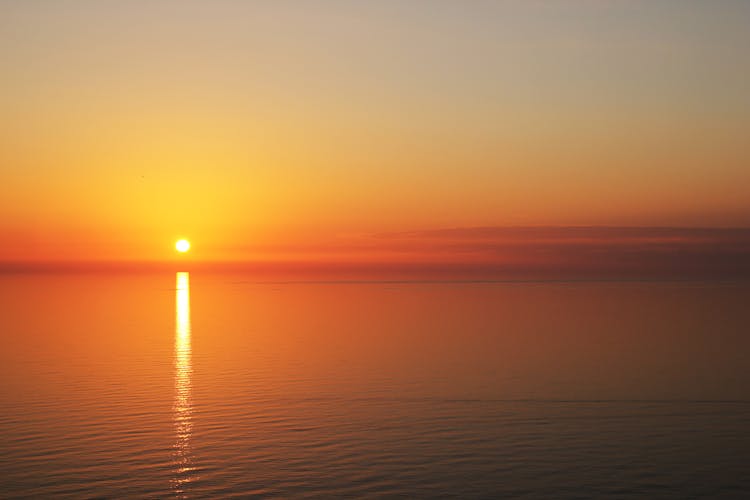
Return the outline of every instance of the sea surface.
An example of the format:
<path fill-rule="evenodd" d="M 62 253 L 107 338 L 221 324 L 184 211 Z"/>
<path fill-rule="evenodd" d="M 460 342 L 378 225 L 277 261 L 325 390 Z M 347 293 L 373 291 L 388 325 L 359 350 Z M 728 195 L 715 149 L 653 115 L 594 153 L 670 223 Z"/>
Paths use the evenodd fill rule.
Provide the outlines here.
<path fill-rule="evenodd" d="M 225 498 L 238 497 L 301 498 L 750 498 L 750 286 L 729 282 L 367 282 L 259 280 L 250 275 L 156 272 L 148 274 L 7 273 L 0 275 L 0 498 Z"/>

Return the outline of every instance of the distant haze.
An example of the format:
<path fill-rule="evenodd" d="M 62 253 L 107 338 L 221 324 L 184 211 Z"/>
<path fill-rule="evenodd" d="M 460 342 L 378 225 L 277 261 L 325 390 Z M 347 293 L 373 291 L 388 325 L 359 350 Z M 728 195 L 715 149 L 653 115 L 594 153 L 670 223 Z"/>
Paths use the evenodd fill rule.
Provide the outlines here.
<path fill-rule="evenodd" d="M 0 262 L 175 261 L 174 241 L 185 236 L 193 243 L 190 260 L 212 262 L 298 261 L 418 264 L 467 262 L 481 268 L 567 265 L 572 268 L 721 269 L 726 273 L 747 268 L 747 233 L 658 230 L 564 230 L 560 237 L 551 226 L 719 228 L 750 227 L 750 97 L 750 1 L 549 1 L 250 1 L 0 2 L 0 55 L 3 69 L 0 106 Z M 482 233 L 472 227 L 545 226 L 537 236 Z M 430 232 L 450 228 L 471 228 L 467 231 Z"/>

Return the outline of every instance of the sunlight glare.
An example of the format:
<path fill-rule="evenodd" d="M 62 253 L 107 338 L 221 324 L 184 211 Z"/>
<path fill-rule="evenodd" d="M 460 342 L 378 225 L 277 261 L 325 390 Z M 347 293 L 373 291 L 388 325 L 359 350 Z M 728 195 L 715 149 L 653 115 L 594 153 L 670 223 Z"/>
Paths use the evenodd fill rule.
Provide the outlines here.
<path fill-rule="evenodd" d="M 190 448 L 190 443 L 192 432 L 192 362 L 190 306 L 190 293 L 189 272 L 176 272 L 176 288 L 175 351 L 174 355 L 175 371 L 175 396 L 173 408 L 176 438 L 175 449 L 176 470 L 177 476 L 173 482 L 179 493 L 181 494 L 185 483 L 189 482 L 189 477 L 193 470 Z"/>

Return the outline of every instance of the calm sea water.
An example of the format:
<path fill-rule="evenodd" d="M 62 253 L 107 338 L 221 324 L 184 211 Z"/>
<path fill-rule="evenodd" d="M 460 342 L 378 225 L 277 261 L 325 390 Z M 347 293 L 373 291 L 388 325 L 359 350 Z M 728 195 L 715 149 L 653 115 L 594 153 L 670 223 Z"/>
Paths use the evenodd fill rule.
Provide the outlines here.
<path fill-rule="evenodd" d="M 250 276 L 159 273 L 148 275 L 7 274 L 0 276 L 0 497 L 216 498 L 221 497 L 333 497 L 746 498 L 750 495 L 750 287 L 737 283 L 258 283 Z"/>

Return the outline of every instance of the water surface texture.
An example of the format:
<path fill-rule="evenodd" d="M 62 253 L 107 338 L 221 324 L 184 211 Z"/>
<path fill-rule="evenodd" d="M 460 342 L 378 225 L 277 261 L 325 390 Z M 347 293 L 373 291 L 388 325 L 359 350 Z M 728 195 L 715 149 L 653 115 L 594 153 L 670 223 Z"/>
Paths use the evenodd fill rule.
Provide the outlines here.
<path fill-rule="evenodd" d="M 4 274 L 0 282 L 0 497 L 141 497 L 145 498 L 290 497 L 364 497 L 687 498 L 745 498 L 750 491 L 750 373 L 749 354 L 750 288 L 743 284 L 694 282 L 632 283 L 332 283 L 257 282 L 252 276 L 190 273 L 142 274 Z"/>

